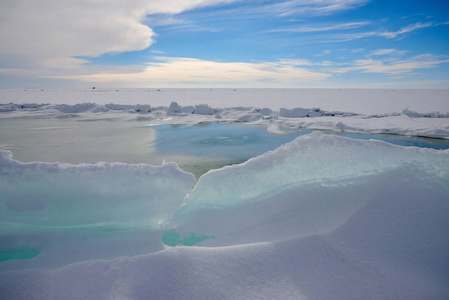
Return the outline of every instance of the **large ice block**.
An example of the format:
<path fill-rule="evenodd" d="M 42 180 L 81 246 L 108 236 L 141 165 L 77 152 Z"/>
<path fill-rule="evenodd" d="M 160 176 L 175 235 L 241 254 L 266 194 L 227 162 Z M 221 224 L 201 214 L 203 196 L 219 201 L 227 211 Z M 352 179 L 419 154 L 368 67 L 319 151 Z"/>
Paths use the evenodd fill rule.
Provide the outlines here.
<path fill-rule="evenodd" d="M 142 164 L 106 163 L 72 165 L 60 163 L 21 163 L 12 159 L 12 153 L 3 150 L 0 154 L 0 258 L 5 261 L 4 266 L 15 262 L 6 262 L 10 258 L 26 258 L 30 255 L 40 259 L 48 253 L 66 257 L 60 259 L 61 264 L 78 260 L 95 258 L 95 252 L 102 253 L 99 257 L 103 258 L 149 252 L 162 249 L 163 245 L 160 241 L 161 224 L 172 215 L 181 204 L 186 194 L 195 182 L 194 176 L 181 170 L 175 163 L 168 163 L 158 167 Z M 135 253 L 132 248 L 139 249 L 139 239 L 145 245 Z M 56 247 L 63 250 L 53 251 Z M 33 262 L 27 262 L 29 267 Z M 40 266 L 47 264 L 43 261 Z M 113 234 L 117 240 L 112 239 Z M 103 240 L 105 247 L 101 246 Z"/>
<path fill-rule="evenodd" d="M 360 141 L 316 132 L 309 135 L 299 137 L 292 142 L 250 160 L 245 163 L 211 171 L 203 175 L 187 197 L 184 204 L 164 226 L 163 241 L 168 245 L 213 245 L 217 246 L 291 239 L 331 231 L 342 224 L 377 195 L 392 182 L 409 177 L 411 172 L 424 177 L 433 176 L 447 182 L 449 169 L 449 152 L 411 147 L 401 147 L 378 141 Z M 394 174 L 404 178 L 399 178 L 389 175 L 393 170 L 403 170 Z"/>

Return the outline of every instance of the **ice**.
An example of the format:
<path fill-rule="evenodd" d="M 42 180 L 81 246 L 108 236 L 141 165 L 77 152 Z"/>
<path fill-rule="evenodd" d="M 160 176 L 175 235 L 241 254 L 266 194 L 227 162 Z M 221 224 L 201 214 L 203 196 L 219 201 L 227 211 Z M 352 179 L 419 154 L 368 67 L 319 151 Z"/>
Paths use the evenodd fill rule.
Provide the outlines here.
<path fill-rule="evenodd" d="M 195 110 L 194 106 L 184 106 L 181 108 L 181 112 L 187 114 L 192 114 L 196 111 Z"/>
<path fill-rule="evenodd" d="M 449 118 L 449 112 L 445 113 L 443 113 L 436 111 L 424 113 L 419 113 L 408 109 L 404 109 L 402 113 L 403 114 L 409 116 L 407 117 L 417 118 L 421 117 L 430 118 Z"/>
<path fill-rule="evenodd" d="M 402 147 L 376 141 L 357 141 L 342 137 L 314 133 L 306 136 L 298 137 L 295 141 L 240 165 L 209 172 L 200 179 L 172 220 L 166 224 L 165 239 L 167 233 L 176 234 L 180 242 L 197 243 L 194 247 L 178 246 L 154 253 L 136 256 L 83 262 L 52 270 L 18 271 L 0 272 L 0 294 L 5 298 L 53 298 L 76 299 L 84 298 L 155 299 L 361 299 L 365 298 L 382 299 L 448 299 L 449 237 L 446 230 L 449 226 L 449 151 Z"/>
<path fill-rule="evenodd" d="M 56 105 L 55 108 L 57 110 L 60 112 L 65 113 L 81 113 L 89 111 L 96 107 L 96 104 L 92 103 L 83 103 L 81 104 L 70 105 L 64 104 Z"/>
<path fill-rule="evenodd" d="M 12 159 L 11 151 L 0 151 L 0 202 L 2 214 L 0 230 L 0 252 L 17 252 L 33 249 L 41 251 L 34 262 L 9 261 L 2 264 L 2 268 L 16 267 L 22 265 L 40 267 L 56 266 L 97 257 L 102 258 L 143 253 L 162 248 L 159 233 L 163 222 L 170 217 L 181 204 L 185 195 L 195 182 L 194 175 L 183 172 L 174 162 L 158 167 L 142 164 L 104 163 L 72 165 L 62 163 L 21 163 Z M 124 242 L 118 249 L 113 247 L 108 240 L 112 231 Z M 78 240 L 76 248 L 83 248 L 84 257 L 66 245 Z M 66 251 L 57 251 L 58 258 L 48 259 L 49 253 L 53 253 L 57 247 Z M 125 242 L 137 244 L 135 252 L 131 249 L 126 250 Z M 146 237 L 139 246 L 143 233 Z"/>
<path fill-rule="evenodd" d="M 314 109 L 310 109 L 298 108 L 291 109 L 281 108 L 279 114 L 280 116 L 285 117 L 298 117 L 296 118 L 303 117 L 312 117 L 321 116 L 323 113 L 318 108 Z"/>
<path fill-rule="evenodd" d="M 184 90 L 166 89 L 156 93 L 141 89 L 128 89 L 119 93 L 114 90 L 64 90 L 46 90 L 41 92 L 17 90 L 0 90 L 1 100 L 38 100 L 44 94 L 52 104 L 33 104 L 28 102 L 0 104 L 0 118 L 4 118 L 33 115 L 64 114 L 73 114 L 86 116 L 92 119 L 99 118 L 132 118 L 133 114 L 135 119 L 147 117 L 151 120 L 160 124 L 170 119 L 172 123 L 192 125 L 201 122 L 241 122 L 268 127 L 274 124 L 276 126 L 364 133 L 381 133 L 449 139 L 449 126 L 447 120 L 449 113 L 449 105 L 447 101 L 447 91 L 443 90 L 412 91 L 406 90 L 278 90 L 243 89 L 236 91 L 224 89 L 213 90 L 193 89 Z M 72 104 L 57 104 L 55 95 L 59 95 L 66 101 L 68 96 L 73 97 Z M 121 102 L 140 101 L 144 104 L 112 104 L 111 99 Z"/>
<path fill-rule="evenodd" d="M 240 165 L 231 166 L 218 170 L 212 170 L 201 177 L 186 199 L 184 206 L 179 209 L 165 226 L 164 242 L 172 246 L 196 239 L 203 245 L 221 246 L 247 242 L 261 242 L 296 238 L 326 232 L 338 227 L 369 201 L 378 191 L 385 188 L 384 177 L 394 170 L 402 170 L 404 177 L 410 172 L 418 173 L 411 166 L 418 168 L 424 178 L 426 172 L 443 180 L 448 180 L 449 162 L 449 152 L 415 148 L 404 148 L 378 141 L 359 141 L 315 132 L 311 134 L 299 137 L 289 143 Z"/>
<path fill-rule="evenodd" d="M 206 103 L 215 109 L 242 106 L 266 107 L 277 111 L 281 108 L 291 109 L 296 107 L 309 108 L 318 107 L 324 111 L 340 111 L 366 115 L 378 115 L 396 112 L 400 114 L 405 108 L 420 113 L 427 113 L 431 111 L 448 112 L 448 102 L 449 90 L 415 89 L 398 89 L 394 90 L 372 89 L 250 89 L 207 89 L 196 88 L 186 89 L 133 89 L 95 89 L 88 88 L 82 89 L 29 89 L 25 91 L 21 89 L 0 89 L 0 103 L 7 103 L 11 102 L 20 103 L 76 104 L 89 102 L 101 105 L 112 103 L 133 103 L 150 104 L 154 107 L 161 106 L 167 107 L 171 102 L 176 101 L 181 106 L 196 105 L 200 103 Z"/>
<path fill-rule="evenodd" d="M 268 116 L 272 114 L 272 110 L 268 108 L 264 108 L 259 112 L 264 116 Z"/>
<path fill-rule="evenodd" d="M 213 113 L 213 109 L 207 104 L 198 104 L 200 105 L 195 105 L 195 109 L 194 112 L 195 114 L 206 115 L 211 115 Z"/>
<path fill-rule="evenodd" d="M 159 219 L 163 219 L 172 214 L 185 194 L 190 188 L 194 181 L 193 176 L 182 171 L 173 163 L 168 163 L 161 167 L 155 167 L 147 165 L 132 165 L 117 163 L 105 163 L 72 165 L 53 163 L 21 163 L 10 159 L 10 153 L 2 151 L 0 159 L 1 173 L 1 200 L 9 208 L 3 216 L 3 221 L 12 222 L 18 221 L 35 226 L 83 226 L 110 221 L 120 223 L 125 226 L 149 226 L 155 228 Z M 180 188 L 166 191 L 168 187 L 176 185 Z M 32 211 L 33 214 L 14 213 Z"/>
<path fill-rule="evenodd" d="M 369 139 L 374 138 L 409 146 L 447 145 L 449 137 L 447 90 L 347 90 L 173 89 L 79 90 L 0 90 L 0 129 L 2 149 L 12 149 L 14 158 L 46 153 L 39 146 L 41 136 L 52 142 L 46 157 L 66 162 L 75 157 L 84 161 L 105 157 L 109 159 L 143 161 L 148 156 L 160 164 L 162 153 L 170 158 L 179 157 L 207 169 L 243 162 L 240 158 L 250 149 L 250 156 L 266 152 L 243 163 L 209 171 L 196 182 L 193 175 L 183 172 L 176 164 L 168 163 L 158 167 L 142 164 L 106 163 L 77 164 L 33 162 L 23 163 L 14 160 L 10 151 L 1 151 L 0 160 L 0 299 L 389 299 L 449 299 L 449 263 L 449 151 L 397 146 Z M 330 130 L 342 136 L 313 132 L 290 141 L 299 130 Z M 231 122 L 244 122 L 247 127 L 229 130 Z M 441 140 L 408 138 L 404 135 L 442 138 Z M 276 138 L 284 145 L 272 151 L 262 145 L 276 147 Z M 85 153 L 93 149 L 102 151 L 99 156 Z M 207 137 L 199 135 L 200 128 L 209 132 Z M 30 130 L 21 130 L 24 123 L 32 125 Z M 274 134 L 262 144 L 260 138 Z M 225 162 L 219 162 L 220 156 L 226 156 Z M 239 158 L 230 158 L 238 151 Z M 354 140 L 344 136 L 369 140 Z"/>
<path fill-rule="evenodd" d="M 176 114 L 180 113 L 181 109 L 181 108 L 178 103 L 174 102 L 171 102 L 170 106 L 168 107 L 167 114 L 169 115 Z"/>

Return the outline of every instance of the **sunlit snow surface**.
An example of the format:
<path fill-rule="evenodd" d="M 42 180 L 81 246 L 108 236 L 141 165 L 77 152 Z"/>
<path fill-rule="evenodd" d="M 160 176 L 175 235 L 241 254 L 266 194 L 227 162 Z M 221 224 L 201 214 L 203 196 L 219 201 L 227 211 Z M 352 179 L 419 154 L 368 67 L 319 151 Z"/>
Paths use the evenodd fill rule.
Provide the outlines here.
<path fill-rule="evenodd" d="M 25 123 L 41 122 L 42 113 L 4 112 L 1 129 L 3 149 L 0 159 L 0 299 L 330 299 L 448 299 L 449 292 L 449 150 L 426 149 L 421 146 L 446 149 L 447 143 L 380 135 L 382 139 L 402 145 L 418 145 L 422 147 L 404 147 L 376 140 L 357 140 L 342 136 L 295 128 L 290 122 L 307 122 L 321 117 L 281 116 L 267 110 L 237 109 L 219 113 L 223 118 L 245 118 L 251 127 L 211 123 L 218 115 L 183 115 L 183 106 L 166 106 L 159 115 L 128 113 L 110 116 L 107 112 L 94 115 L 73 114 L 73 107 L 66 113 L 57 112 L 35 129 L 43 139 L 33 136 L 24 123 L 15 140 L 11 132 L 20 116 Z M 97 145 L 92 145 L 90 151 L 104 149 L 107 162 L 114 157 L 129 163 L 113 162 L 74 164 L 32 161 L 54 161 L 51 154 L 63 155 L 74 145 L 73 163 L 100 154 L 83 155 L 83 145 L 95 143 L 95 135 L 99 136 Z M 187 167 L 189 161 L 204 157 L 206 165 L 196 174 L 197 178 L 212 166 L 214 160 L 225 159 L 216 165 L 235 164 L 207 172 L 197 180 L 173 163 L 160 164 L 165 157 Z M 399 118 L 410 118 L 410 123 L 424 118 L 405 111 Z M 148 156 L 153 156 L 155 166 L 134 163 Z M 423 126 L 421 132 L 445 133 L 446 127 L 436 130 Z M 31 159 L 23 163 L 28 154 L 45 156 L 49 159 Z M 445 119 L 446 110 L 426 119 Z M 350 133 L 351 137 L 367 139 L 374 136 Z M 180 125 L 180 119 L 197 126 Z M 71 130 L 73 140 L 63 134 Z M 206 105 L 199 108 L 202 113 L 209 109 Z M 48 142 L 60 143 L 53 148 Z"/>

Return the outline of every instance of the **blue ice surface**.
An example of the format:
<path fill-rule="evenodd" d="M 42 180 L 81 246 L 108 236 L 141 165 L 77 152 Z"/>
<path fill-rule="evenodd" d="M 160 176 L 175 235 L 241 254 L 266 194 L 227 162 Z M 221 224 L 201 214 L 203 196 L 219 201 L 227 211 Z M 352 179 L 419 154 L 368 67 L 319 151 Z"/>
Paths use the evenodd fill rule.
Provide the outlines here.
<path fill-rule="evenodd" d="M 338 135 L 354 139 L 364 140 L 368 140 L 372 139 L 384 141 L 393 144 L 401 146 L 413 146 L 423 148 L 429 148 L 439 150 L 444 150 L 449 149 L 449 140 L 433 138 L 415 137 L 398 135 L 386 134 L 375 134 L 353 133 L 343 132 L 341 133 L 336 133 Z M 333 131 L 328 133 L 334 133 Z"/>
<path fill-rule="evenodd" d="M 247 159 L 265 153 L 293 140 L 300 135 L 311 133 L 307 130 L 296 130 L 286 131 L 286 135 L 276 135 L 268 133 L 265 127 L 255 126 L 247 126 L 230 123 L 201 123 L 193 126 L 182 126 L 164 125 L 152 126 L 156 131 L 156 136 L 155 147 L 157 152 L 175 154 L 196 156 L 223 157 L 238 159 Z"/>
<path fill-rule="evenodd" d="M 269 133 L 265 127 L 257 126 L 252 126 L 230 123 L 202 123 L 194 126 L 172 125 L 160 125 L 150 127 L 156 131 L 156 137 L 152 146 L 157 156 L 165 157 L 169 161 L 175 161 L 182 169 L 195 175 L 197 179 L 206 172 L 212 169 L 218 169 L 225 166 L 242 163 L 253 157 L 258 156 L 268 151 L 273 150 L 282 145 L 292 141 L 298 136 L 310 133 L 310 131 L 297 129 L 286 131 L 286 135 L 277 135 Z"/>
<path fill-rule="evenodd" d="M 290 142 L 299 136 L 311 133 L 313 131 L 299 128 L 282 128 L 284 135 L 270 134 L 265 127 L 236 123 L 206 122 L 192 126 L 173 124 L 150 126 L 155 133 L 155 139 L 150 147 L 155 151 L 154 155 L 165 158 L 169 161 L 175 161 L 182 169 L 195 175 L 198 180 L 205 173 L 212 169 L 218 169 L 225 166 L 241 163 Z M 388 134 L 372 134 L 324 131 L 328 134 L 335 134 L 350 138 L 364 140 L 375 139 L 402 146 L 415 146 L 424 148 L 443 149 L 449 149 L 449 140 L 401 136 Z"/>
<path fill-rule="evenodd" d="M 293 140 L 298 136 L 310 133 L 312 130 L 294 129 L 289 129 L 284 131 L 286 135 L 277 135 L 269 133 L 265 127 L 243 125 L 231 123 L 207 123 L 194 126 L 186 126 L 160 125 L 151 127 L 156 130 L 155 149 L 161 153 L 169 153 L 183 155 L 201 156 L 224 157 L 233 158 L 239 160 L 244 160 L 265 153 Z M 415 146 L 425 148 L 430 148 L 440 150 L 449 149 L 449 140 L 417 137 L 412 137 L 387 134 L 370 134 L 326 131 L 327 134 L 335 134 L 354 139 L 367 140 L 371 139 L 380 140 L 393 144 L 403 146 Z"/>

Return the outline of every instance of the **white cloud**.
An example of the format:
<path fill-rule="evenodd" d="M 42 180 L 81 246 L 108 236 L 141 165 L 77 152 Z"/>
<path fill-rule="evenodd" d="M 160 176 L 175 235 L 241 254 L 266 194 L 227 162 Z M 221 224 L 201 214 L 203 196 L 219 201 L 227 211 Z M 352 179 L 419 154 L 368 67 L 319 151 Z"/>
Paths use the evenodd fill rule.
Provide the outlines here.
<path fill-rule="evenodd" d="M 356 8 L 367 4 L 370 0 L 291 0 L 287 1 L 284 1 L 274 4 L 264 6 L 257 8 L 252 11 L 255 13 L 268 13 L 283 16 L 303 14 L 321 15 L 325 15 L 339 12 Z"/>
<path fill-rule="evenodd" d="M 105 53 L 114 52 L 137 51 L 149 47 L 153 42 L 154 33 L 151 28 L 142 24 L 146 15 L 159 13 L 174 14 L 197 7 L 229 2 L 234 0 L 155 0 L 151 1 L 139 0 L 132 1 L 120 0 L 109 1 L 105 0 L 79 0 L 75 1 L 67 0 L 5 0 L 0 2 L 0 38 L 2 45 L 0 49 L 0 59 L 3 67 L 30 68 L 49 68 L 63 66 L 68 62 L 71 67 L 78 65 L 84 61 L 71 58 L 78 56 L 98 56 Z"/>
<path fill-rule="evenodd" d="M 349 22 L 347 23 L 327 24 L 323 24 L 316 26 L 307 26 L 299 25 L 294 27 L 279 29 L 271 30 L 268 32 L 296 32 L 301 33 L 312 32 L 316 32 L 331 31 L 340 30 L 353 29 L 368 25 L 371 22 Z"/>
<path fill-rule="evenodd" d="M 379 36 L 383 36 L 387 38 L 395 38 L 399 36 L 400 35 L 414 31 L 418 29 L 434 26 L 436 25 L 435 23 L 431 22 L 423 23 L 419 22 L 419 23 L 412 24 L 401 28 L 400 30 L 393 32 L 379 32 Z"/>
<path fill-rule="evenodd" d="M 92 74 L 88 75 L 66 76 L 54 76 L 51 78 L 56 78 L 73 79 L 91 83 L 101 84 L 115 86 L 124 84 L 128 86 L 132 85 L 137 86 L 157 86 L 172 85 L 181 86 L 186 83 L 191 84 L 214 86 L 212 85 L 253 86 L 266 87 L 272 83 L 275 86 L 282 82 L 283 85 L 296 86 L 299 84 L 324 80 L 332 76 L 327 73 L 313 71 L 299 66 L 303 66 L 309 62 L 294 60 L 282 60 L 274 62 L 249 63 L 237 62 L 219 62 L 188 58 L 180 58 L 158 57 L 159 62 L 153 62 L 148 64 L 144 70 L 132 73 L 119 73 L 113 72 Z"/>
<path fill-rule="evenodd" d="M 378 36 L 379 37 L 384 37 L 390 39 L 397 38 L 407 33 L 420 29 L 429 27 L 433 27 L 442 25 L 446 25 L 449 23 L 441 23 L 427 22 L 425 23 L 420 22 L 408 25 L 403 27 L 396 31 L 374 31 L 354 33 L 346 34 L 341 34 L 333 36 L 341 41 L 348 41 L 361 38 L 372 37 Z"/>
<path fill-rule="evenodd" d="M 314 55 L 317 56 L 322 56 L 327 55 L 332 53 L 332 51 L 330 50 L 324 50 L 320 53 Z"/>
<path fill-rule="evenodd" d="M 379 49 L 371 52 L 371 55 L 375 56 L 392 55 L 403 55 L 408 52 L 404 50 L 390 49 Z"/>
<path fill-rule="evenodd" d="M 376 73 L 388 75 L 396 78 L 399 76 L 412 75 L 416 70 L 433 68 L 444 63 L 449 63 L 449 59 L 445 57 L 438 57 L 426 54 L 403 60 L 392 59 L 384 60 L 378 60 L 370 58 L 357 60 L 350 64 L 351 66 L 347 67 L 337 68 L 328 71 L 336 73 L 345 73 L 355 71 L 360 71 L 364 73 Z"/>

